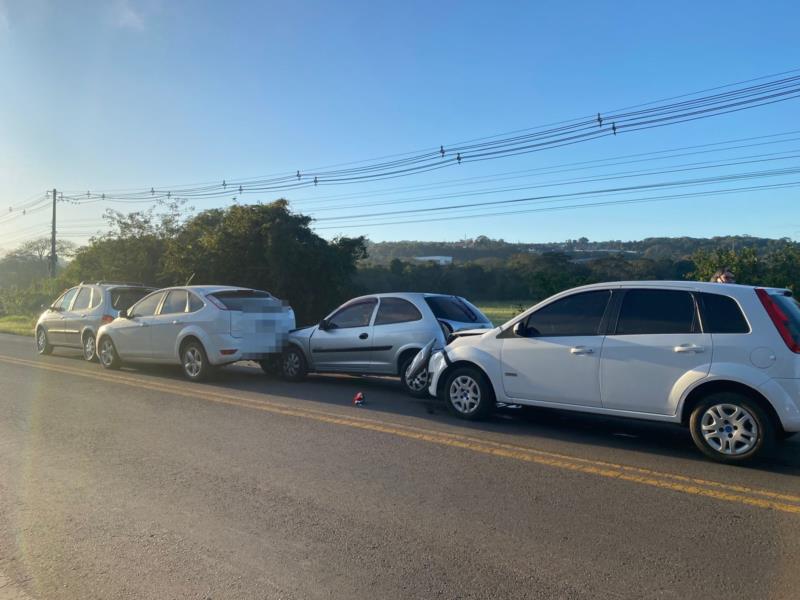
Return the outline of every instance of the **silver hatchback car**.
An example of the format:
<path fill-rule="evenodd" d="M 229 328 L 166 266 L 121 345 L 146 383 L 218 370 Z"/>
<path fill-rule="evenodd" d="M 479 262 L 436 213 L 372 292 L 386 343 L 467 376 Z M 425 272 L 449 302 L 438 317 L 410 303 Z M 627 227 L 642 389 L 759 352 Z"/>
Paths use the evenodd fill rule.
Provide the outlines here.
<path fill-rule="evenodd" d="M 488 329 L 494 326 L 478 308 L 459 296 L 422 293 L 385 293 L 354 298 L 335 310 L 317 325 L 296 330 L 289 334 L 289 344 L 280 363 L 283 377 L 289 380 L 301 380 L 309 371 L 360 374 L 400 375 L 402 383 L 407 392 L 418 397 L 426 396 L 427 374 L 424 370 L 416 377 L 405 377 L 406 372 L 416 354 L 434 337 L 442 347 L 449 333 L 466 329 Z"/>
<path fill-rule="evenodd" d="M 85 359 L 92 362 L 96 357 L 96 335 L 101 326 L 112 321 L 119 316 L 120 311 L 128 308 L 154 289 L 140 284 L 101 281 L 94 283 L 83 283 L 66 291 L 45 310 L 38 320 L 35 329 L 36 347 L 39 354 L 50 354 L 55 346 L 76 348 L 81 348 Z"/>

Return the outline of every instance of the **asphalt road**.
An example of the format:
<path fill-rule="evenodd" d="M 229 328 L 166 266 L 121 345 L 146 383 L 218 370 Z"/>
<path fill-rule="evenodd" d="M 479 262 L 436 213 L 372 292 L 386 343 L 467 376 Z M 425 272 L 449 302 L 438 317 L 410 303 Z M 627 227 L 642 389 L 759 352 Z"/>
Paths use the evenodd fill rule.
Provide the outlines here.
<path fill-rule="evenodd" d="M 34 355 L 32 340 L 0 335 L 0 599 L 339 598 L 800 598 L 800 442 L 790 441 L 774 455 L 750 467 L 727 467 L 707 462 L 694 449 L 687 433 L 678 427 L 543 411 L 531 418 L 506 410 L 488 422 L 471 426 L 449 416 L 437 402 L 409 399 L 391 379 L 317 376 L 297 385 L 271 379 L 249 366 L 226 368 L 211 384 L 187 384 L 173 368 L 141 368 L 109 373 L 65 350 L 46 358 Z M 357 390 L 367 397 L 363 409 L 350 405 Z"/>

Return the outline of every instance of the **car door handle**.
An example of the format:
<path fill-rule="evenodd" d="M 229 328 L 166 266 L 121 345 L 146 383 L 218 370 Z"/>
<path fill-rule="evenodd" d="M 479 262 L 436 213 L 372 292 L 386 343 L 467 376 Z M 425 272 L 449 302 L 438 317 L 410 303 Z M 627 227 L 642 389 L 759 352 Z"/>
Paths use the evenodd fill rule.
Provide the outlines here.
<path fill-rule="evenodd" d="M 174 320 L 173 319 L 172 324 L 181 324 L 184 322 L 180 320 Z"/>
<path fill-rule="evenodd" d="M 675 346 L 673 350 L 676 353 L 704 353 L 704 347 L 693 344 L 680 344 L 682 345 Z"/>
<path fill-rule="evenodd" d="M 140 322 L 139 325 L 141 327 L 148 327 L 149 325 L 148 323 Z"/>
<path fill-rule="evenodd" d="M 359 335 L 359 339 L 363 340 L 368 339 L 369 336 L 368 333 L 362 333 Z"/>
<path fill-rule="evenodd" d="M 588 348 L 584 346 L 577 346 L 570 349 L 570 353 L 574 355 L 584 355 L 593 354 L 594 352 L 593 348 Z"/>

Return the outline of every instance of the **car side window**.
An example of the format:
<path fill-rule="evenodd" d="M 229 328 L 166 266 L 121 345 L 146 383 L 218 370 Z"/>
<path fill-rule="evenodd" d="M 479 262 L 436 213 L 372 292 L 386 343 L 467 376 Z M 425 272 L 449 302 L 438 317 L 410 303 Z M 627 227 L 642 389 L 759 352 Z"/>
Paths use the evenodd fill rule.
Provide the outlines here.
<path fill-rule="evenodd" d="M 600 334 L 600 329 L 605 311 L 612 294 L 608 289 L 574 294 L 553 302 L 529 315 L 520 331 L 520 334 L 529 337 L 591 336 Z"/>
<path fill-rule="evenodd" d="M 189 311 L 190 313 L 198 311 L 203 308 L 204 305 L 202 301 L 198 296 L 190 292 L 189 291 L 188 297 L 189 295 Z"/>
<path fill-rule="evenodd" d="M 390 297 L 380 299 L 380 303 L 375 321 L 375 325 L 382 325 L 417 321 L 422 319 L 422 315 L 418 309 L 409 301 L 403 299 Z"/>
<path fill-rule="evenodd" d="M 187 305 L 187 292 L 184 290 L 173 290 L 168 292 L 168 294 L 162 306 L 159 314 L 163 315 L 168 314 L 186 313 Z"/>
<path fill-rule="evenodd" d="M 69 310 L 71 304 L 73 299 L 78 291 L 78 287 L 71 289 L 65 293 L 62 297 L 61 301 L 56 305 L 63 311 Z"/>
<path fill-rule="evenodd" d="M 160 301 L 165 294 L 162 292 L 157 292 L 146 297 L 141 300 L 130 309 L 129 317 L 138 317 L 153 316 Z"/>
<path fill-rule="evenodd" d="M 90 308 L 95 308 L 102 303 L 103 291 L 99 288 L 92 288 L 92 296 L 90 304 Z"/>
<path fill-rule="evenodd" d="M 331 328 L 348 328 L 368 326 L 373 312 L 378 300 L 373 298 L 356 302 L 345 306 L 340 309 L 328 319 L 328 326 Z"/>
<path fill-rule="evenodd" d="M 627 290 L 624 296 L 615 333 L 619 335 L 668 334 L 694 333 L 698 331 L 697 315 L 693 297 L 689 292 L 676 290 L 640 289 Z"/>
<path fill-rule="evenodd" d="M 705 333 L 728 334 L 743 334 L 750 333 L 750 327 L 736 300 L 728 296 L 710 293 L 700 293 L 702 311 L 703 329 Z"/>
<path fill-rule="evenodd" d="M 73 311 L 78 310 L 84 310 L 88 309 L 91 301 L 91 288 L 87 287 L 81 287 L 79 290 L 72 308 Z"/>

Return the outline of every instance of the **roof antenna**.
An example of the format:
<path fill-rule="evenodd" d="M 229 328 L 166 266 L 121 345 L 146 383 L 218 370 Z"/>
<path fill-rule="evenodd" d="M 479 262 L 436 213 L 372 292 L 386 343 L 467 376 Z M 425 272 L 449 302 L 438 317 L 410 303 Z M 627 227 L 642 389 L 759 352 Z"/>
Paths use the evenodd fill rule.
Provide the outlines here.
<path fill-rule="evenodd" d="M 191 282 L 194 278 L 196 273 L 194 272 L 193 272 L 184 285 L 187 286 L 189 286 Z"/>

